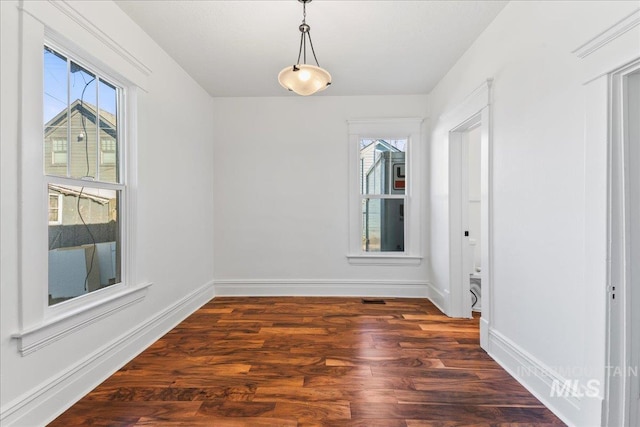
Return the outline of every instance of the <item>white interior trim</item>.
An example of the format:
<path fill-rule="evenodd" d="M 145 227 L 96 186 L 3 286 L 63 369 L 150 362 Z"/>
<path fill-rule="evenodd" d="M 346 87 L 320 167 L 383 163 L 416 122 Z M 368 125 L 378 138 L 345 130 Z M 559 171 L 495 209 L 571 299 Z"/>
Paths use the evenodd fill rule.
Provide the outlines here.
<path fill-rule="evenodd" d="M 388 254 L 379 254 L 363 254 L 347 255 L 347 258 L 350 264 L 357 265 L 381 265 L 392 266 L 417 265 L 421 264 L 423 257 L 419 256 L 398 255 Z"/>
<path fill-rule="evenodd" d="M 88 48 L 86 28 L 68 24 L 68 15 L 62 14 L 59 5 L 48 2 L 24 2 L 22 10 L 21 46 L 20 115 L 20 174 L 18 183 L 20 198 L 19 253 L 20 319 L 19 330 L 13 336 L 19 340 L 20 350 L 23 356 L 89 324 L 136 302 L 146 295 L 149 284 L 140 285 L 137 281 L 133 256 L 136 250 L 135 243 L 136 211 L 135 191 L 137 184 L 136 155 L 136 113 L 137 107 L 136 86 L 129 77 L 140 80 L 138 71 L 115 60 L 113 64 L 107 61 L 114 56 L 114 46 L 105 47 L 103 43 L 94 44 L 96 52 Z M 47 180 L 42 171 L 42 157 L 43 65 L 42 52 L 45 44 L 52 43 L 68 53 L 106 73 L 111 81 L 125 90 L 120 101 L 121 114 L 128 114 L 121 127 L 122 135 L 126 135 L 126 144 L 122 161 L 125 190 L 121 201 L 122 283 L 52 306 L 48 306 L 47 247 L 47 223 L 41 220 L 48 213 Z M 119 185 L 96 184 L 105 187 L 123 187 Z"/>
<path fill-rule="evenodd" d="M 214 281 L 215 296 L 299 296 L 346 297 L 374 297 L 425 298 L 428 294 L 428 283 L 424 281 L 397 281 L 389 280 L 385 281 L 365 280 L 307 280 L 301 279 L 297 280 L 287 279 L 276 280 L 242 279 L 223 279 Z"/>
<path fill-rule="evenodd" d="M 124 76 L 141 88 L 146 88 L 148 79 L 153 73 L 152 68 L 127 49 L 124 44 L 119 42 L 107 34 L 95 23 L 85 16 L 82 10 L 87 6 L 80 2 L 76 2 L 47 0 L 49 1 L 22 1 L 20 9 L 22 13 L 31 17 L 46 29 L 47 35 L 53 39 L 61 37 L 69 41 L 73 40 L 73 50 L 78 56 L 85 57 L 91 52 L 101 63 L 95 65 L 99 68 L 110 68 L 120 76 Z M 65 43 L 66 47 L 71 47 L 71 43 Z"/>
<path fill-rule="evenodd" d="M 11 336 L 18 340 L 18 347 L 22 355 L 25 356 L 41 348 L 118 311 L 143 300 L 152 283 L 148 283 L 132 289 L 124 287 L 122 291 L 91 303 L 78 306 L 72 310 L 66 311 L 60 316 L 45 320 L 42 324 L 24 330 Z M 110 290 L 107 287 L 104 291 Z"/>
<path fill-rule="evenodd" d="M 469 296 L 469 283 L 463 275 L 464 257 L 462 245 L 463 227 L 462 209 L 461 205 L 462 189 L 461 177 L 462 173 L 461 149 L 462 133 L 479 125 L 481 132 L 481 225 L 482 283 L 483 293 L 482 310 L 481 335 L 483 348 L 487 343 L 487 328 L 491 323 L 492 269 L 492 220 L 491 216 L 492 208 L 492 145 L 490 105 L 492 79 L 487 79 L 453 110 L 442 115 L 441 120 L 445 129 L 449 129 L 448 139 L 449 149 L 449 212 L 450 218 L 449 243 L 450 269 L 448 315 L 454 317 L 472 317 L 470 301 L 464 297 Z"/>
<path fill-rule="evenodd" d="M 213 298 L 213 283 L 209 282 L 179 300 L 143 323 L 133 327 L 114 340 L 101 347 L 64 371 L 57 373 L 32 389 L 0 408 L 0 424 L 26 426 L 46 425 L 67 409 L 103 381 L 194 312 Z"/>
<path fill-rule="evenodd" d="M 590 420 L 597 419 L 602 402 L 602 397 L 598 394 L 600 383 L 593 379 L 585 384 L 573 378 L 567 378 L 542 362 L 512 341 L 492 328 L 489 332 L 487 351 L 492 358 L 565 423 L 570 426 L 581 426 L 590 425 Z"/>
<path fill-rule="evenodd" d="M 609 262 L 606 277 L 606 305 L 607 320 L 606 339 L 606 363 L 607 369 L 605 377 L 606 388 L 604 414 L 606 425 L 636 425 L 637 411 L 634 405 L 638 400 L 637 375 L 615 375 L 618 370 L 638 369 L 638 362 L 633 351 L 636 337 L 632 336 L 634 306 L 632 285 L 631 234 L 630 218 L 631 188 L 631 153 L 628 120 L 635 120 L 636 112 L 629 118 L 629 104 L 626 91 L 627 76 L 640 70 L 640 57 L 630 64 L 610 74 L 607 85 L 600 88 L 600 95 L 607 94 L 609 116 L 601 117 L 600 129 L 606 129 L 609 137 L 606 146 L 608 152 L 607 161 L 608 188 L 607 193 L 607 249 L 606 258 Z M 597 129 L 592 123 L 591 128 Z"/>
<path fill-rule="evenodd" d="M 639 8 L 597 35 L 571 52 L 576 55 L 578 58 L 583 59 L 605 46 L 627 32 L 640 25 L 640 8 Z"/>
<path fill-rule="evenodd" d="M 443 313 L 448 313 L 449 292 L 439 290 L 433 283 L 429 282 L 427 284 L 427 298 Z"/>
<path fill-rule="evenodd" d="M 347 120 L 349 134 L 348 141 L 348 158 L 349 162 L 348 173 L 349 193 L 348 210 L 349 225 L 347 258 L 351 264 L 389 265 L 398 265 L 417 264 L 421 263 L 422 219 L 421 210 L 422 204 L 424 180 L 422 176 L 424 168 L 422 125 L 425 119 L 410 117 L 406 118 L 359 119 Z M 359 183 L 359 160 L 360 156 L 359 143 L 362 138 L 401 139 L 408 139 L 407 158 L 406 163 L 407 185 L 405 192 L 405 233 L 404 252 L 364 252 L 362 248 L 361 233 L 362 229 L 361 198 Z"/>
<path fill-rule="evenodd" d="M 77 9 L 70 3 L 66 1 L 55 1 L 49 0 L 50 3 L 83 28 L 97 39 L 116 53 L 128 62 L 146 76 L 152 75 L 152 70 L 136 56 L 132 54 L 121 44 L 116 41 L 106 33 L 99 27 L 89 20 Z"/>

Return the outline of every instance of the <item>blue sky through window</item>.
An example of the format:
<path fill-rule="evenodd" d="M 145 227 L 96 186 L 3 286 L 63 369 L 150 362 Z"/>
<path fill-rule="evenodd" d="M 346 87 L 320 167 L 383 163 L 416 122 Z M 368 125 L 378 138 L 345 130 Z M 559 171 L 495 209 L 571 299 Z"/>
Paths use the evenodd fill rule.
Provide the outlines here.
<path fill-rule="evenodd" d="M 114 115 L 116 114 L 117 94 L 116 88 L 101 79 L 98 85 L 92 73 L 71 61 L 69 68 L 71 72 L 68 78 L 68 59 L 48 48 L 44 48 L 44 123 L 46 123 L 66 108 L 70 104 L 79 99 L 94 106 L 99 96 L 100 109 Z"/>

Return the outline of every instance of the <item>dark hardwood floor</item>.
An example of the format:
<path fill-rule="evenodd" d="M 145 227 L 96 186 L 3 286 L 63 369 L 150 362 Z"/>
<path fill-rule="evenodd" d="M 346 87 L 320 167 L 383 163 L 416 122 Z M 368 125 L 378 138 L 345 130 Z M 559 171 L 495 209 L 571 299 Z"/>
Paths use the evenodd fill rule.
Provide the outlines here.
<path fill-rule="evenodd" d="M 79 425 L 106 426 L 362 426 L 373 427 L 462 426 L 554 426 L 564 424 L 508 374 L 479 347 L 478 319 L 464 320 L 447 318 L 429 301 L 421 299 L 386 299 L 386 304 L 364 304 L 357 298 L 292 298 L 215 298 L 171 331 L 65 412 L 49 425 L 66 427 Z"/>

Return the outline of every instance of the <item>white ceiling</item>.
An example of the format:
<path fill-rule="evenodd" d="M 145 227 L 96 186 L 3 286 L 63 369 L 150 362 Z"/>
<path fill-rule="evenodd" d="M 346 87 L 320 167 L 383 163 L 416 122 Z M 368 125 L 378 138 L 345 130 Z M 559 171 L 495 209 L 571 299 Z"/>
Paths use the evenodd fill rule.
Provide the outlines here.
<path fill-rule="evenodd" d="M 321 95 L 387 95 L 428 93 L 503 8 L 508 1 L 486 1 L 324 0 L 315 0 L 307 5 L 307 18 L 319 63 L 332 74 L 333 84 Z M 160 0 L 116 0 L 117 5 L 136 22 L 203 87 L 213 96 L 276 96 L 289 94 L 278 84 L 277 75 L 281 69 L 296 62 L 300 36 L 298 26 L 302 20 L 302 4 L 295 0 L 178 1 Z M 307 63 L 313 63 L 312 57 L 308 54 Z"/>

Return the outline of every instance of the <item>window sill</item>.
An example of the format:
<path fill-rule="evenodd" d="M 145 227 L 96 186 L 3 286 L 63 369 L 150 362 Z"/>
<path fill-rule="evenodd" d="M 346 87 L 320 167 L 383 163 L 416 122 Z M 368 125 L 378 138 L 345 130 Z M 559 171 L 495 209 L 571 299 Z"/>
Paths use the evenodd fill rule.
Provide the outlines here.
<path fill-rule="evenodd" d="M 359 254 L 355 255 L 347 255 L 347 258 L 350 264 L 355 265 L 378 265 L 401 266 L 420 265 L 423 258 L 419 256 L 399 255 L 389 254 Z"/>
<path fill-rule="evenodd" d="M 144 299 L 151 282 L 132 289 L 127 289 L 104 299 L 67 311 L 60 315 L 43 321 L 42 324 L 26 329 L 11 336 L 18 340 L 18 347 L 21 355 L 25 356 L 80 329 Z"/>

